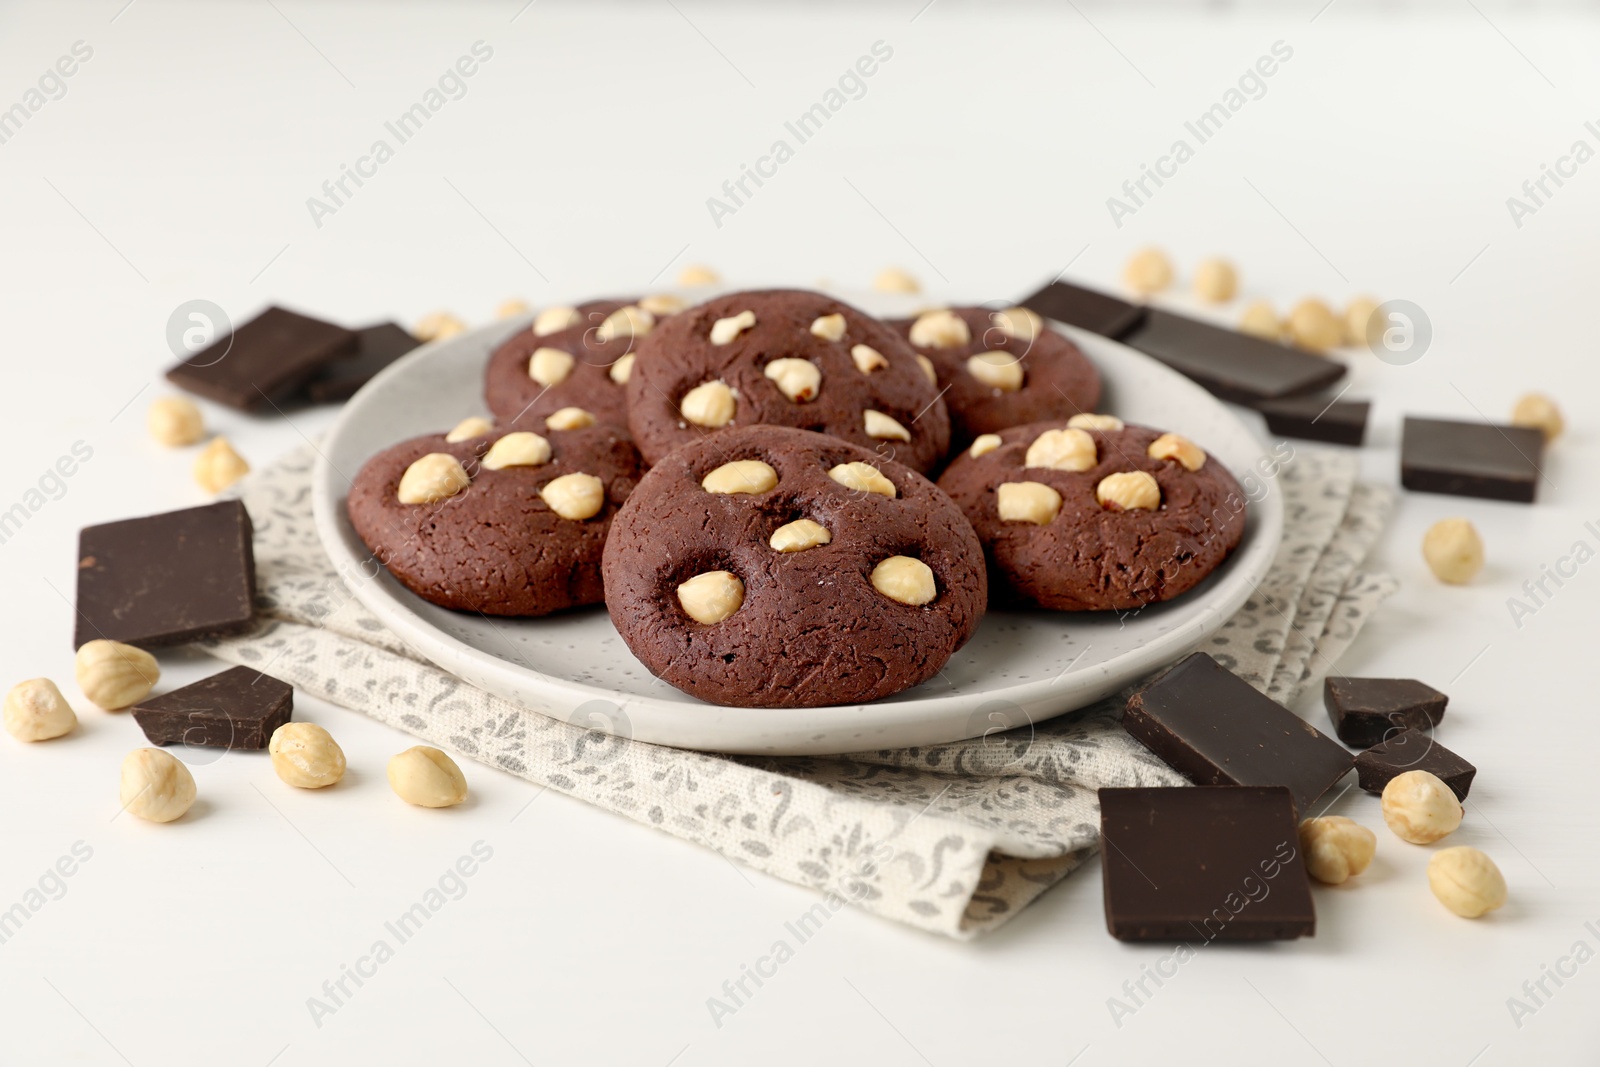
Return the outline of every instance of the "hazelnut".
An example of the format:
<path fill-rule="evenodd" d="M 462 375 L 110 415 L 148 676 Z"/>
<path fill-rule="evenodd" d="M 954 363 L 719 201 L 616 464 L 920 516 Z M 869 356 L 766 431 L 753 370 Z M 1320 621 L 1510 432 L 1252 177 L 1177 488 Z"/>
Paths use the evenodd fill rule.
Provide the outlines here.
<path fill-rule="evenodd" d="M 918 365 L 931 385 L 938 385 L 938 377 L 936 368 L 931 359 L 926 356 L 919 353 L 915 357 Z"/>
<path fill-rule="evenodd" d="M 829 470 L 830 478 L 849 489 L 882 495 L 892 498 L 896 497 L 897 491 L 893 483 L 875 467 L 868 463 L 857 461 L 838 465 Z"/>
<path fill-rule="evenodd" d="M 1554 441 L 1564 430 L 1564 420 L 1556 403 L 1548 396 L 1538 393 L 1528 393 L 1519 398 L 1513 409 L 1511 420 L 1513 426 L 1541 429 L 1546 441 Z"/>
<path fill-rule="evenodd" d="M 1195 295 L 1202 300 L 1213 303 L 1224 303 L 1233 299 L 1237 292 L 1238 281 L 1236 269 L 1229 261 L 1219 258 L 1208 258 L 1201 261 L 1196 270 L 1193 286 Z"/>
<path fill-rule="evenodd" d="M 413 335 L 424 342 L 429 342 L 443 340 L 465 332 L 468 328 L 465 322 L 447 311 L 436 311 L 423 317 L 412 331 Z"/>
<path fill-rule="evenodd" d="M 1043 330 L 1043 321 L 1038 314 L 1025 307 L 1018 306 L 991 313 L 991 321 L 1002 333 L 1026 342 L 1033 342 Z"/>
<path fill-rule="evenodd" d="M 920 285 L 915 277 L 898 267 L 888 267 L 879 272 L 874 279 L 873 288 L 879 292 L 889 293 L 912 294 L 920 292 Z"/>
<path fill-rule="evenodd" d="M 404 801 L 415 806 L 439 808 L 460 804 L 466 799 L 468 791 L 467 782 L 460 768 L 448 754 L 432 746 L 415 746 L 392 757 L 387 764 L 387 777 L 392 790 Z"/>
<path fill-rule="evenodd" d="M 1060 511 L 1062 500 L 1060 493 L 1050 486 L 1034 481 L 1001 483 L 997 488 L 997 510 L 1000 520 L 1007 522 L 1024 522 L 1039 525 L 1048 525 Z"/>
<path fill-rule="evenodd" d="M 1494 862 L 1480 850 L 1463 845 L 1439 850 L 1431 856 L 1427 870 L 1430 889 L 1438 900 L 1448 909 L 1457 915 L 1468 918 L 1477 918 L 1502 906 L 1507 898 L 1507 887 L 1503 876 Z"/>
<path fill-rule="evenodd" d="M 1147 449 L 1147 457 L 1158 459 L 1172 459 L 1189 471 L 1197 471 L 1203 467 L 1207 458 L 1206 453 L 1191 441 L 1181 435 L 1169 432 L 1163 434 L 1152 442 Z"/>
<path fill-rule="evenodd" d="M 457 443 L 492 432 L 494 427 L 490 420 L 477 416 L 472 416 L 462 420 L 444 436 L 447 443 Z"/>
<path fill-rule="evenodd" d="M 769 541 L 770 547 L 779 552 L 797 552 L 828 544 L 832 539 L 831 531 L 811 519 L 798 519 L 775 530 Z"/>
<path fill-rule="evenodd" d="M 580 324 L 581 316 L 576 308 L 568 306 L 553 306 L 543 310 L 535 317 L 532 328 L 535 336 L 543 337 Z"/>
<path fill-rule="evenodd" d="M 706 625 L 711 625 L 725 620 L 741 608 L 744 597 L 744 584 L 736 575 L 724 570 L 700 573 L 680 584 L 676 590 L 681 607 L 694 620 Z"/>
<path fill-rule="evenodd" d="M 689 423 L 708 428 L 720 428 L 732 421 L 736 411 L 736 396 L 732 389 L 721 380 L 704 382 L 688 391 L 680 401 L 680 412 Z"/>
<path fill-rule="evenodd" d="M 747 459 L 725 463 L 708 473 L 702 480 L 702 488 L 709 493 L 720 494 L 756 494 L 768 491 L 778 484 L 778 475 L 771 466 L 761 460 Z"/>
<path fill-rule="evenodd" d="M 618 309 L 607 316 L 596 330 L 596 339 L 601 342 L 607 342 L 619 338 L 633 338 L 645 336 L 651 332 L 655 323 L 655 319 L 652 313 L 638 306 L 630 305 Z"/>
<path fill-rule="evenodd" d="M 454 496 L 470 486 L 470 478 L 461 463 L 452 455 L 445 453 L 429 453 L 412 462 L 401 477 L 396 496 L 402 504 L 429 504 Z"/>
<path fill-rule="evenodd" d="M 586 428 L 596 425 L 596 420 L 593 414 L 579 407 L 569 406 L 557 410 L 546 417 L 545 422 L 547 429 L 555 431 L 573 430 Z"/>
<path fill-rule="evenodd" d="M 707 265 L 691 264 L 683 267 L 678 276 L 678 284 L 687 287 L 697 287 L 715 285 L 721 280 L 719 275 Z"/>
<path fill-rule="evenodd" d="M 966 321 L 949 309 L 940 309 L 925 312 L 916 318 L 909 331 L 909 339 L 914 346 L 929 348 L 956 348 L 969 344 L 971 340 L 970 330 Z"/>
<path fill-rule="evenodd" d="M 879 411 L 869 409 L 864 412 L 864 425 L 867 436 L 876 439 L 910 441 L 911 435 L 908 429 L 891 417 Z"/>
<path fill-rule="evenodd" d="M 534 351 L 529 361 L 528 374 L 536 383 L 547 387 L 559 384 L 567 379 L 574 367 L 576 361 L 572 355 L 562 350 L 549 347 L 540 347 Z"/>
<path fill-rule="evenodd" d="M 968 455 L 973 458 L 977 458 L 994 450 L 1000 446 L 1002 441 L 999 435 L 991 433 L 986 433 L 975 438 L 968 449 Z"/>
<path fill-rule="evenodd" d="M 729 344 L 745 331 L 757 324 L 754 312 L 748 309 L 735 315 L 716 320 L 709 333 L 709 339 L 712 345 L 722 346 Z"/>
<path fill-rule="evenodd" d="M 283 724 L 274 731 L 268 747 L 273 769 L 281 780 L 295 788 L 318 789 L 333 785 L 341 780 L 346 770 L 346 758 L 341 748 L 324 728 L 314 723 L 294 721 Z"/>
<path fill-rule="evenodd" d="M 1040 434 L 1028 448 L 1023 466 L 1073 472 L 1087 471 L 1097 463 L 1097 447 L 1094 438 L 1084 430 L 1076 428 L 1048 430 Z"/>
<path fill-rule="evenodd" d="M 91 702 L 104 710 L 120 710 L 142 701 L 152 690 L 160 677 L 160 669 L 154 657 L 142 649 L 115 641 L 98 639 L 87 642 L 77 650 L 75 661 L 75 678 L 80 689 Z"/>
<path fill-rule="evenodd" d="M 213 494 L 219 493 L 236 483 L 250 471 L 249 465 L 232 447 L 226 438 L 220 436 L 211 440 L 197 455 L 193 468 L 194 480 L 206 491 Z"/>
<path fill-rule="evenodd" d="M 1281 340 L 1284 332 L 1284 325 L 1268 302 L 1259 300 L 1252 303 L 1245 308 L 1240 318 L 1238 328 L 1241 333 L 1276 342 Z"/>
<path fill-rule="evenodd" d="M 492 445 L 481 461 L 481 467 L 490 470 L 499 470 L 509 467 L 537 467 L 549 462 L 552 450 L 548 440 L 536 433 L 525 431 L 518 431 L 503 435 Z"/>
<path fill-rule="evenodd" d="M 1120 431 L 1125 427 L 1122 420 L 1114 416 L 1090 413 L 1080 413 L 1070 417 L 1067 424 L 1069 428 L 1088 430 L 1113 431 Z"/>
<path fill-rule="evenodd" d="M 120 801 L 123 808 L 138 817 L 152 822 L 167 823 L 182 817 L 191 807 L 196 797 L 196 785 L 191 773 L 183 763 L 162 749 L 145 747 L 130 752 L 122 763 L 120 781 Z"/>
<path fill-rule="evenodd" d="M 638 301 L 638 306 L 658 319 L 670 316 L 681 311 L 687 306 L 687 302 L 682 298 L 671 294 L 652 294 L 644 297 Z"/>
<path fill-rule="evenodd" d="M 1383 320 L 1376 315 L 1379 306 L 1377 302 L 1369 297 L 1362 296 L 1354 298 L 1347 304 L 1344 315 L 1345 344 L 1352 346 L 1361 346 L 1369 344 L 1381 336 Z"/>
<path fill-rule="evenodd" d="M 1391 830 L 1402 839 L 1415 844 L 1428 844 L 1443 838 L 1458 828 L 1461 823 L 1464 809 L 1449 786 L 1432 773 L 1420 769 L 1403 773 L 1390 780 L 1384 788 L 1381 799 L 1382 816 Z"/>
<path fill-rule="evenodd" d="M 814 363 L 798 358 L 780 358 L 767 364 L 763 372 L 790 401 L 798 403 L 815 399 L 820 389 L 821 373 Z"/>
<path fill-rule="evenodd" d="M 868 374 L 888 366 L 888 360 L 875 349 L 865 344 L 856 344 L 851 349 L 851 357 L 857 368 L 861 373 Z"/>
<path fill-rule="evenodd" d="M 532 308 L 525 301 L 519 298 L 508 298 L 498 305 L 495 312 L 496 317 L 501 319 L 513 317 L 529 312 Z"/>
<path fill-rule="evenodd" d="M 153 401 L 147 413 L 147 428 L 152 438 L 161 444 L 170 447 L 180 447 L 195 444 L 202 438 L 204 431 L 202 414 L 197 405 L 186 397 L 176 396 L 162 396 Z"/>
<path fill-rule="evenodd" d="M 1127 262 L 1123 272 L 1123 281 L 1129 288 L 1142 295 L 1148 295 L 1166 289 L 1173 279 L 1173 268 L 1168 258 L 1160 249 L 1149 247 L 1136 252 Z"/>
<path fill-rule="evenodd" d="M 1290 311 L 1286 331 L 1293 342 L 1303 348 L 1319 353 L 1338 346 L 1344 339 L 1344 329 L 1340 321 L 1325 303 L 1315 298 L 1308 298 L 1301 301 Z"/>
<path fill-rule="evenodd" d="M 810 326 L 810 334 L 829 341 L 839 341 L 845 336 L 847 322 L 841 313 L 834 313 L 816 318 Z"/>
<path fill-rule="evenodd" d="M 1006 351 L 986 351 L 971 356 L 966 362 L 966 368 L 969 374 L 984 384 L 1003 392 L 1015 392 L 1021 388 L 1024 380 L 1024 371 L 1019 358 Z"/>
<path fill-rule="evenodd" d="M 910 606 L 924 606 L 937 596 L 937 585 L 933 571 L 923 562 L 911 557 L 896 555 L 887 558 L 877 564 L 871 573 L 870 580 L 875 589 L 888 598 Z"/>
<path fill-rule="evenodd" d="M 1362 872 L 1368 867 L 1375 853 L 1376 837 L 1373 832 L 1350 819 L 1340 816 L 1326 816 L 1304 820 L 1298 827 L 1299 842 L 1310 876 L 1326 884 L 1337 885 Z"/>
<path fill-rule="evenodd" d="M 29 742 L 47 740 L 65 735 L 76 727 L 77 717 L 53 681 L 46 678 L 34 678 L 17 684 L 8 691 L 4 701 L 4 724 L 7 731 L 19 740 Z"/>
<path fill-rule="evenodd" d="M 1467 584 L 1482 570 L 1484 563 L 1484 544 L 1472 523 L 1464 518 L 1447 518 L 1433 524 L 1425 534 L 1422 549 L 1425 560 L 1436 577 L 1449 584 Z"/>
<path fill-rule="evenodd" d="M 556 478 L 545 484 L 540 491 L 541 498 L 557 515 L 568 520 L 579 521 L 590 519 L 600 512 L 605 502 L 605 485 L 598 477 L 585 473 L 571 473 Z"/>
<path fill-rule="evenodd" d="M 1102 479 L 1096 488 L 1096 498 L 1101 505 L 1109 510 L 1122 511 L 1138 509 L 1157 510 L 1161 501 L 1159 485 L 1153 476 L 1143 471 L 1113 473 Z"/>
<path fill-rule="evenodd" d="M 624 385 L 629 381 L 636 357 L 635 353 L 629 352 L 612 364 L 608 372 L 610 379 L 618 385 Z"/>

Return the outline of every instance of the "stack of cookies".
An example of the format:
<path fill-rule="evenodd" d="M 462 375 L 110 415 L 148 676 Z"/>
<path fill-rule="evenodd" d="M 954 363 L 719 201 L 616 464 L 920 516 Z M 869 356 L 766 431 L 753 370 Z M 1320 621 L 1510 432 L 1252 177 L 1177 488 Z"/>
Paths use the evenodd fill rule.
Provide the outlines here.
<path fill-rule="evenodd" d="M 847 705 L 885 698 L 933 677 L 973 634 L 989 603 L 1074 611 L 1127 610 L 1170 599 L 1196 587 L 1241 541 L 1246 497 L 1233 477 L 1196 442 L 1099 413 L 1100 375 L 1076 345 L 1024 308 L 956 307 L 886 323 L 821 292 L 775 290 L 729 293 L 692 308 L 669 296 L 547 309 L 493 352 L 486 371 L 486 401 L 497 422 L 471 417 L 446 434 L 414 438 L 371 458 L 354 482 L 347 505 L 354 529 L 397 579 L 432 604 L 490 615 L 535 616 L 603 602 L 629 648 L 658 678 L 712 703 L 751 707 Z"/>

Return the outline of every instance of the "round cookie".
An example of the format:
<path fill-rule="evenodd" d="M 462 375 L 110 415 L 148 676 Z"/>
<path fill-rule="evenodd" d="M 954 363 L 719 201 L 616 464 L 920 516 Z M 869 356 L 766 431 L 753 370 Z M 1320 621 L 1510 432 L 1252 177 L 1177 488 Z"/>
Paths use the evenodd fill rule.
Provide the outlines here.
<path fill-rule="evenodd" d="M 1044 324 L 1037 315 L 1022 307 L 996 311 L 982 307 L 958 307 L 888 323 L 914 343 L 915 350 L 932 361 L 950 413 L 953 448 L 965 447 L 977 435 L 1019 425 L 1094 411 L 1101 400 L 1101 380 L 1097 369 L 1071 340 Z M 986 351 L 1003 355 L 983 357 Z"/>
<path fill-rule="evenodd" d="M 772 290 L 726 294 L 672 317 L 643 338 L 627 389 L 629 427 L 646 461 L 653 464 L 675 448 L 721 429 L 762 424 L 811 430 L 837 436 L 922 472 L 941 464 L 950 439 L 948 412 L 908 343 L 887 325 L 832 297 L 810 291 Z"/>
<path fill-rule="evenodd" d="M 938 482 L 970 519 L 986 551 L 996 597 L 1062 610 L 1129 610 L 1174 598 L 1199 584 L 1238 546 L 1244 531 L 1246 498 L 1238 482 L 1219 462 L 1182 437 L 1139 426 L 1124 426 L 1104 415 L 1072 420 L 1042 422 L 981 436 L 952 462 Z M 1107 422 L 1111 429 L 1080 428 L 1095 421 Z"/>
<path fill-rule="evenodd" d="M 679 298 L 659 295 L 636 301 L 606 299 L 590 301 L 573 308 L 549 308 L 537 315 L 529 326 L 519 330 L 492 353 L 485 372 L 485 401 L 490 410 L 502 424 L 522 423 L 530 417 L 542 418 L 567 407 L 587 411 L 602 423 L 626 429 L 625 385 L 632 361 L 628 359 L 646 331 L 684 305 Z M 607 319 L 627 307 L 639 309 L 643 303 L 649 318 L 626 312 L 606 329 Z M 535 354 L 545 348 L 553 351 L 535 361 Z"/>
<path fill-rule="evenodd" d="M 543 434 L 494 432 L 451 443 L 442 434 L 414 438 L 377 454 L 362 467 L 350 490 L 346 508 L 353 527 L 377 559 L 405 586 L 434 605 L 498 616 L 534 616 L 602 601 L 601 554 L 612 519 L 640 476 L 637 451 L 617 427 L 598 426 Z M 414 482 L 451 488 L 469 480 L 457 493 L 426 503 L 402 503 L 401 489 L 414 490 Z M 427 456 L 450 457 L 460 467 L 435 459 L 425 460 L 408 479 L 407 471 Z M 441 468 L 445 477 L 421 478 L 431 463 Z M 579 516 L 594 509 L 588 517 L 562 517 L 557 508 Z M 589 475 L 555 484 L 557 479 L 576 474 Z M 546 461 L 528 466 L 547 452 Z"/>
<path fill-rule="evenodd" d="M 887 697 L 929 679 L 971 637 L 986 607 L 987 583 L 981 547 L 969 524 L 944 493 L 910 468 L 833 437 L 784 427 L 754 426 L 719 433 L 675 449 L 648 472 L 616 518 L 603 556 L 606 601 L 614 624 L 636 656 L 657 676 L 689 694 L 717 704 L 750 707 L 805 707 L 862 703 Z"/>

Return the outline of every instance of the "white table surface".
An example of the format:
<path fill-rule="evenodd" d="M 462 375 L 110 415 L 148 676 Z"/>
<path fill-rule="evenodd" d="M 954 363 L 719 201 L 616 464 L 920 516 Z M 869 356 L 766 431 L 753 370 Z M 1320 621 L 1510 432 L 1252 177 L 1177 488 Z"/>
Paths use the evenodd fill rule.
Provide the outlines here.
<path fill-rule="evenodd" d="M 0 683 L 52 675 L 80 708 L 78 734 L 35 747 L 0 738 L 0 910 L 13 907 L 78 842 L 93 855 L 0 944 L 0 1062 L 112 1064 L 541 1063 L 971 1063 L 1593 1063 L 1600 966 L 1582 965 L 1518 1021 L 1506 1002 L 1582 943 L 1600 951 L 1600 856 L 1595 847 L 1597 563 L 1585 566 L 1519 629 L 1506 600 L 1599 523 L 1593 252 L 1600 215 L 1600 162 L 1589 162 L 1518 228 L 1505 202 L 1600 118 L 1595 20 L 1467 5 L 1383 19 L 1340 1 L 1211 16 L 1064 7 L 983 12 L 953 3 L 749 10 L 686 0 L 602 9 L 559 4 L 433 5 L 105 2 L 0 8 L 0 109 L 81 39 L 94 54 L 0 149 L 5 448 L 0 510 L 16 502 L 79 440 L 94 456 L 0 548 Z M 1352 789 L 1334 808 L 1379 830 L 1377 863 L 1346 888 L 1319 890 L 1315 940 L 1202 950 L 1119 1025 L 1107 1002 L 1171 950 L 1118 944 L 1105 933 L 1097 862 L 980 944 L 954 944 L 846 910 L 803 946 L 738 1014 L 714 1024 L 706 1000 L 771 948 L 815 897 L 707 852 L 472 763 L 470 804 L 439 814 L 406 808 L 386 788 L 382 766 L 407 736 L 304 696 L 295 713 L 331 727 L 351 759 L 347 783 L 328 796 L 287 790 L 248 753 L 194 768 L 203 800 L 182 823 L 159 827 L 116 815 L 117 762 L 142 740 L 130 719 L 93 710 L 69 682 L 74 540 L 80 525 L 203 502 L 188 465 L 144 436 L 143 409 L 165 386 L 167 316 L 184 301 L 205 297 L 242 318 L 272 300 L 351 323 L 449 308 L 476 322 L 512 294 L 540 304 L 665 284 L 685 262 L 708 262 L 733 281 L 863 286 L 882 265 L 901 263 L 946 298 L 1014 298 L 1057 273 L 1109 285 L 1130 250 L 1153 241 L 1187 268 L 1206 253 L 1233 257 L 1251 297 L 1405 297 L 1427 309 L 1434 347 L 1409 367 L 1356 358 L 1355 391 L 1375 399 L 1365 475 L 1392 484 L 1401 414 L 1502 417 L 1525 388 L 1558 394 L 1573 428 L 1551 451 L 1536 507 L 1407 494 L 1372 560 L 1404 584 L 1339 666 L 1346 674 L 1418 676 L 1453 696 L 1441 739 L 1480 767 L 1458 843 L 1484 847 L 1507 875 L 1511 903 L 1476 924 L 1449 915 L 1428 894 L 1423 849 L 1383 830 L 1376 800 Z M 318 229 L 304 204 L 479 39 L 494 50 L 466 87 Z M 1119 230 L 1104 203 L 1280 39 L 1293 58 Z M 881 39 L 894 56 L 720 228 L 704 204 Z M 454 899 L 319 1026 L 306 1005 L 479 840 L 494 852 Z M 1442 588 L 1424 569 L 1417 546 L 1431 521 L 1470 515 L 1488 542 L 1489 569 L 1471 588 Z M 331 409 L 254 419 L 206 404 L 207 420 L 259 464 L 327 426 Z M 164 685 L 195 679 L 216 663 L 167 654 Z M 1323 724 L 1314 694 L 1297 709 Z"/>

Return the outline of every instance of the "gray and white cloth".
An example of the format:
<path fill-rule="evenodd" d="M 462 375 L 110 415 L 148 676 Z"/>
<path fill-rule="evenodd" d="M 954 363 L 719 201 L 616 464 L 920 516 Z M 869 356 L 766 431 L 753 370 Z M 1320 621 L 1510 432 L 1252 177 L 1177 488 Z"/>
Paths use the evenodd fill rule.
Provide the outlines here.
<path fill-rule="evenodd" d="M 1091 856 L 1097 846 L 1100 786 L 1181 785 L 1184 781 L 1119 726 L 1122 695 L 1047 722 L 957 743 L 829 757 L 747 757 L 683 751 L 598 733 L 502 700 L 448 674 L 413 652 L 349 595 L 314 532 L 309 487 L 314 448 L 305 447 L 251 476 L 237 488 L 254 521 L 259 611 L 253 632 L 204 643 L 209 652 L 229 662 L 263 668 L 307 693 L 375 718 L 446 749 L 712 849 L 746 866 L 819 890 L 832 911 L 845 904 L 951 938 L 969 939 L 1001 925 Z M 1287 507 L 1284 538 L 1268 576 L 1244 607 L 1200 647 L 1284 704 L 1327 671 L 1398 583 L 1359 568 L 1393 505 L 1391 490 L 1357 483 L 1353 455 L 1301 448 L 1274 481 Z"/>

